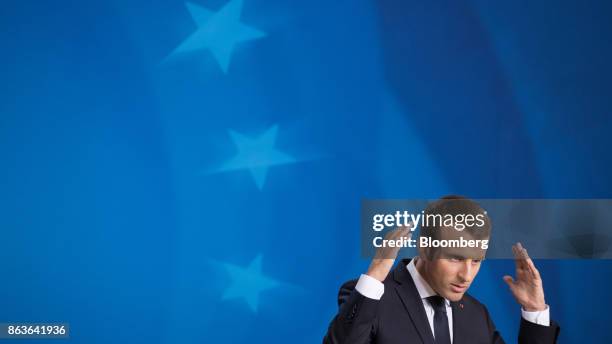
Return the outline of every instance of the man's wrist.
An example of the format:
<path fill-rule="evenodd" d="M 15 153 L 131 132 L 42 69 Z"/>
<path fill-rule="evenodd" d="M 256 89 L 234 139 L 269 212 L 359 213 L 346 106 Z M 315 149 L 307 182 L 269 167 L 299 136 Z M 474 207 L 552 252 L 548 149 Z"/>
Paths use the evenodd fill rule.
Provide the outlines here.
<path fill-rule="evenodd" d="M 382 259 L 380 260 L 376 260 L 371 263 L 365 275 L 367 275 L 376 279 L 383 283 L 387 276 L 390 271 L 393 264 L 393 260 L 389 259 Z"/>
<path fill-rule="evenodd" d="M 387 274 L 384 274 L 377 271 L 369 271 L 365 273 L 367 275 L 379 281 L 379 282 L 383 282 L 385 279 Z"/>
<path fill-rule="evenodd" d="M 543 304 L 534 305 L 528 306 L 530 305 L 522 305 L 523 309 L 526 311 L 531 312 L 540 312 L 545 310 L 548 309 L 548 305 L 545 303 L 541 303 Z"/>
<path fill-rule="evenodd" d="M 536 311 L 528 311 L 523 308 L 521 309 L 522 317 L 525 320 L 532 323 L 544 326 L 550 326 L 550 311 L 548 305 L 544 310 Z"/>

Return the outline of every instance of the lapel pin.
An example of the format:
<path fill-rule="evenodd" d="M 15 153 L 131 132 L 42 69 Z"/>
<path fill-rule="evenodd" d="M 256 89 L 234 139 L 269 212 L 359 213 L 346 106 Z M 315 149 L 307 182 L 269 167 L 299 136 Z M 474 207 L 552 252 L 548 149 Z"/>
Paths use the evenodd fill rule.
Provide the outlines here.
<path fill-rule="evenodd" d="M 462 310 L 464 307 L 464 306 L 461 302 L 459 305 Z"/>

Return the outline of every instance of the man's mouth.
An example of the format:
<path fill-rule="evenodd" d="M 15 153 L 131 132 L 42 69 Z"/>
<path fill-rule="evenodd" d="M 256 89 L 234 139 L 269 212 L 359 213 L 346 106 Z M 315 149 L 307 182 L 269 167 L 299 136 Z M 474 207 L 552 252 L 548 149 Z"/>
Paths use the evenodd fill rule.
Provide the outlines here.
<path fill-rule="evenodd" d="M 451 283 L 451 290 L 456 293 L 462 293 L 466 291 L 468 287 L 467 285 L 463 285 L 459 284 Z"/>

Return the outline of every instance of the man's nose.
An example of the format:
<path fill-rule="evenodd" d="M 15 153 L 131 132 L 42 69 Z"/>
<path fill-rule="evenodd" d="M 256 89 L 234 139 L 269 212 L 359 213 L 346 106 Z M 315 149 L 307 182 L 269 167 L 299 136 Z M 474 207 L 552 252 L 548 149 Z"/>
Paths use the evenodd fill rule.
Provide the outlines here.
<path fill-rule="evenodd" d="M 458 276 L 461 280 L 463 282 L 471 282 L 472 277 L 473 269 L 471 262 L 471 261 L 466 259 L 461 265 L 461 268 L 459 269 Z"/>

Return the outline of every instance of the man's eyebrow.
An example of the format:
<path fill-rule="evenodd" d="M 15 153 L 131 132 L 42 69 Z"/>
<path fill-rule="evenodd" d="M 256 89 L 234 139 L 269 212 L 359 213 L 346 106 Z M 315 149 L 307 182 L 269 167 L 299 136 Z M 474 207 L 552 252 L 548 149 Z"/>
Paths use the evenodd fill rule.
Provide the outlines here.
<path fill-rule="evenodd" d="M 477 257 L 467 254 L 459 252 L 446 252 L 448 253 L 444 254 L 444 258 L 451 259 L 455 259 L 464 260 L 468 259 L 477 260 L 484 260 L 484 256 L 481 256 Z"/>
<path fill-rule="evenodd" d="M 451 253 L 447 254 L 446 253 L 446 258 L 451 259 L 458 259 L 463 260 L 467 259 L 466 257 L 460 254 L 456 254 Z"/>

